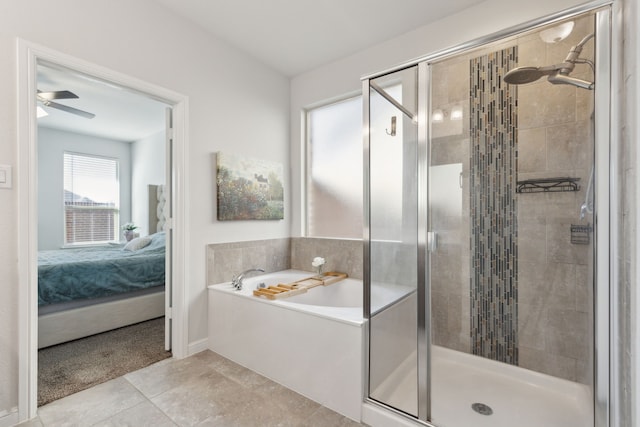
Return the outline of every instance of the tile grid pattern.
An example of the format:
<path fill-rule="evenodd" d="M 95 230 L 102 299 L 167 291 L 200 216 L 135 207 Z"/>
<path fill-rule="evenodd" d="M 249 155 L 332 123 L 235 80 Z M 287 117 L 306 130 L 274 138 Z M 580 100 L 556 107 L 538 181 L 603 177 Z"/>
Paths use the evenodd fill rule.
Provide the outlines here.
<path fill-rule="evenodd" d="M 338 271 L 347 273 L 351 278 L 362 279 L 362 241 L 346 239 L 310 238 L 299 238 L 288 238 L 233 242 L 211 244 L 207 245 L 207 285 L 212 285 L 229 281 L 240 272 L 250 268 L 262 268 L 267 272 L 272 272 L 285 270 L 290 268 L 313 272 L 312 259 L 318 255 L 326 259 L 325 271 Z"/>
<path fill-rule="evenodd" d="M 152 426 L 156 427 L 195 426 L 294 426 L 351 427 L 363 425 L 341 415 L 211 351 L 205 351 L 184 359 L 167 359 L 137 371 L 61 399 L 39 408 L 37 418 L 19 425 L 21 427 L 43 427 L 64 425 L 75 426 Z"/>
<path fill-rule="evenodd" d="M 517 46 L 470 59 L 470 131 L 471 169 L 470 173 L 471 253 L 471 350 L 473 354 L 516 365 L 518 364 L 517 305 L 517 209 L 515 192 L 517 176 L 517 87 L 502 83 L 502 76 L 517 64 Z"/>

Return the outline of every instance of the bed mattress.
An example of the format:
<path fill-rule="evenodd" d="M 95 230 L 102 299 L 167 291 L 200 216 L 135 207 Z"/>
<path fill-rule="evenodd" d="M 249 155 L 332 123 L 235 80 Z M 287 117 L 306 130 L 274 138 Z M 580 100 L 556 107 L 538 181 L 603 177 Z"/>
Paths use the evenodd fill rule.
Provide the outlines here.
<path fill-rule="evenodd" d="M 151 236 L 151 243 L 144 248 L 134 251 L 123 250 L 123 245 L 110 245 L 103 247 L 95 247 L 40 251 L 38 257 L 38 302 L 39 306 L 86 299 L 111 296 L 161 285 L 165 283 L 165 242 L 164 233 L 157 233 Z"/>

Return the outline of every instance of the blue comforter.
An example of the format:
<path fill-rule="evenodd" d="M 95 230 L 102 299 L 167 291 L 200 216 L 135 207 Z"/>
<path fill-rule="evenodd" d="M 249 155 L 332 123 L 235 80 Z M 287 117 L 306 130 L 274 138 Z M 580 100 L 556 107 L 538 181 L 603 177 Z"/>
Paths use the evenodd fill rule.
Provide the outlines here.
<path fill-rule="evenodd" d="M 94 247 L 40 251 L 38 257 L 38 302 L 39 306 L 90 298 L 104 297 L 165 284 L 165 236 L 163 232 L 149 236 L 153 239 L 149 245 L 136 251 L 123 250 L 124 245 L 110 245 L 106 247 Z"/>

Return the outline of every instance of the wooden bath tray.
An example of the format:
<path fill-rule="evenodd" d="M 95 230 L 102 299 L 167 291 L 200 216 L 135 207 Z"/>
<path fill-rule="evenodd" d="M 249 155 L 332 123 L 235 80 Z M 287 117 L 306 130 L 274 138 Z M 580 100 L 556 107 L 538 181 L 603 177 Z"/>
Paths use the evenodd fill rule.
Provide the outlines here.
<path fill-rule="evenodd" d="M 298 280 L 298 281 L 286 284 L 271 285 L 265 288 L 260 288 L 253 291 L 253 295 L 259 297 L 263 297 L 274 300 L 292 296 L 307 292 L 308 289 L 319 286 L 326 286 L 337 282 L 347 278 L 347 274 L 338 272 L 328 272 L 322 274 Z"/>

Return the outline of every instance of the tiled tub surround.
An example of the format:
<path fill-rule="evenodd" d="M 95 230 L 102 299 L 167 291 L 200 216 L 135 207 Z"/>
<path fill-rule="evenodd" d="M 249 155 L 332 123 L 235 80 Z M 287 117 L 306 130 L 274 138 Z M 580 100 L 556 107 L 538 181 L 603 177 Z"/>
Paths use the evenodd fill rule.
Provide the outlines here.
<path fill-rule="evenodd" d="M 251 268 L 262 268 L 267 272 L 281 271 L 291 268 L 313 272 L 312 259 L 318 256 L 325 258 L 326 262 L 323 271 L 337 271 L 347 273 L 350 278 L 362 279 L 362 241 L 345 239 L 307 238 L 290 238 L 209 244 L 207 248 L 207 285 L 222 283 L 230 280 L 238 273 Z"/>
<path fill-rule="evenodd" d="M 291 268 L 307 271 L 312 270 L 311 261 L 318 256 L 325 258 L 326 263 L 322 271 L 335 271 L 347 273 L 349 277 L 357 279 L 363 279 L 363 245 L 361 240 L 316 238 L 300 238 L 291 238 Z"/>
<path fill-rule="evenodd" d="M 247 278 L 243 291 L 235 291 L 228 282 L 209 286 L 209 348 L 214 351 L 299 393 L 333 410 L 357 421 L 361 420 L 363 382 L 364 340 L 364 320 L 362 316 L 362 282 L 351 278 L 323 287 L 313 288 L 304 294 L 276 300 L 270 300 L 253 296 L 252 291 L 260 283 L 267 285 L 292 282 L 310 275 L 307 271 L 289 270 Z"/>
<path fill-rule="evenodd" d="M 547 177 L 570 176 L 580 178 L 580 192 L 516 194 L 518 234 L 517 304 L 518 308 L 517 331 L 519 366 L 573 381 L 591 384 L 593 279 L 590 273 L 592 245 L 578 245 L 570 243 L 570 225 L 593 223 L 592 215 L 579 219 L 580 207 L 585 198 L 593 152 L 590 117 L 593 106 L 593 92 L 567 85 L 552 85 L 544 79 L 518 87 L 517 180 Z M 463 107 L 464 119 L 460 121 L 446 120 L 432 124 L 431 165 L 461 164 L 463 169 L 461 212 L 432 216 L 433 226 L 439 234 L 438 251 L 431 254 L 432 315 L 434 344 L 470 353 L 470 278 L 473 270 L 460 267 L 471 264 L 469 247 L 470 235 L 470 167 L 469 72 L 471 59 L 518 44 L 518 66 L 541 66 L 556 63 L 565 57 L 570 48 L 594 30 L 592 16 L 577 20 L 573 32 L 567 39 L 555 44 L 545 44 L 536 33 L 524 36 L 504 45 L 455 57 L 433 65 L 432 107 L 448 111 L 457 106 Z M 579 64 L 572 75 L 591 81 L 593 76 L 587 65 Z M 583 51 L 582 57 L 593 58 L 593 43 L 588 42 Z"/>
<path fill-rule="evenodd" d="M 207 285 L 230 281 L 236 274 L 251 268 L 261 268 L 268 272 L 285 270 L 291 267 L 290 257 L 291 249 L 291 239 L 285 238 L 283 239 L 275 239 L 211 244 L 207 245 Z"/>

